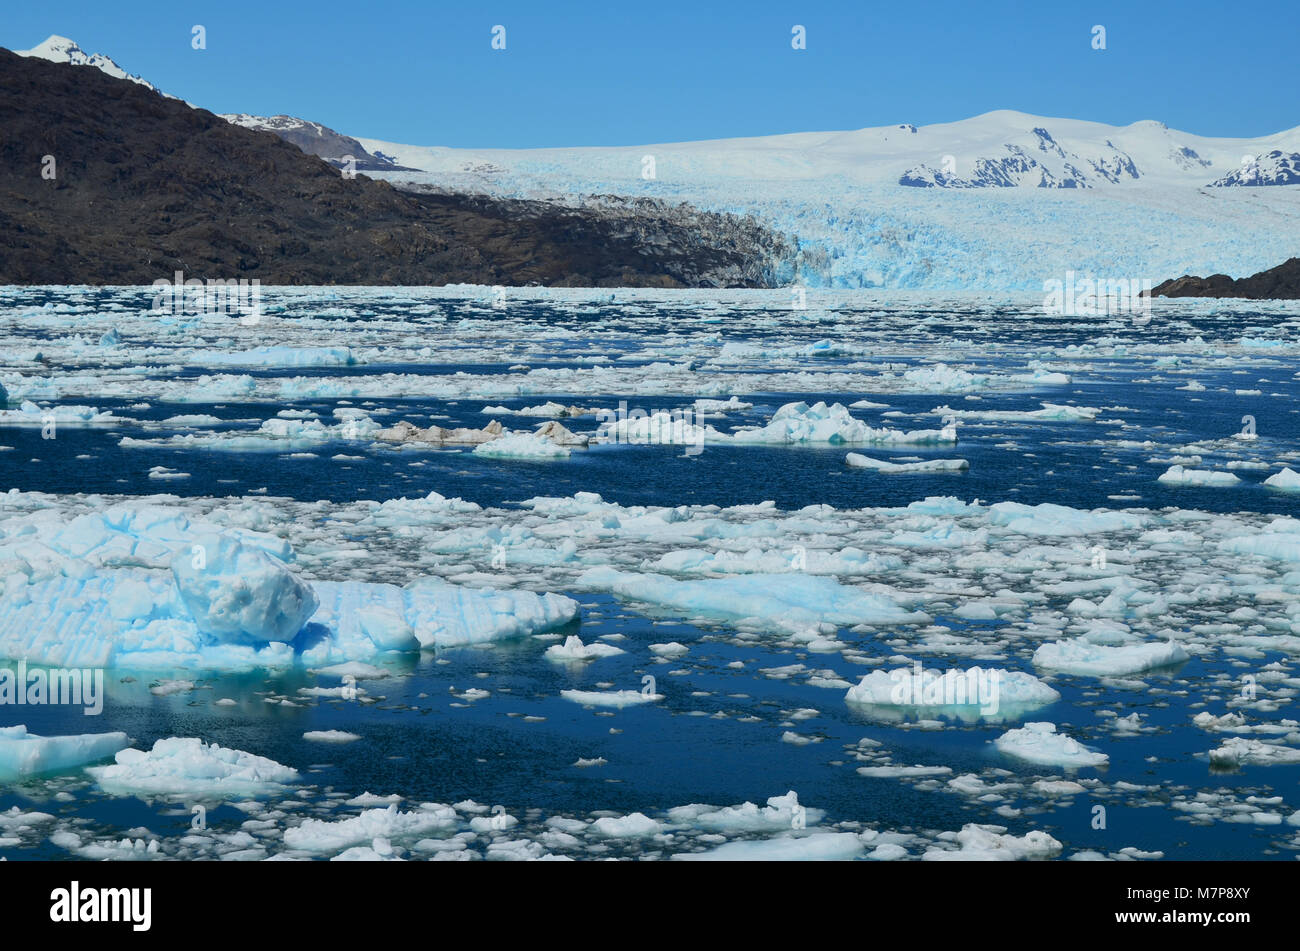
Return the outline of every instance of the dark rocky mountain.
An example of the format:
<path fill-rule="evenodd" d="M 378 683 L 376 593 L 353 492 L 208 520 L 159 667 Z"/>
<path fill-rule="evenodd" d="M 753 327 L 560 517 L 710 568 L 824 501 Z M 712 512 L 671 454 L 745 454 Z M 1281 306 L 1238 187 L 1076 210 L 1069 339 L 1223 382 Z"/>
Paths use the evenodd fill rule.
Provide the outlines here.
<path fill-rule="evenodd" d="M 239 127 L 213 114 L 103 72 L 0 52 L 0 283 L 150 283 L 180 270 L 190 279 L 258 279 L 264 284 L 535 284 L 580 286 L 769 286 L 774 263 L 792 255 L 787 241 L 748 218 L 700 212 L 686 206 L 593 199 L 577 203 L 513 201 L 453 194 L 404 192 L 360 174 L 352 178 L 276 136 Z"/>
<path fill-rule="evenodd" d="M 1292 258 L 1281 265 L 1246 278 L 1235 279 L 1223 274 L 1217 274 L 1204 278 L 1193 276 L 1185 276 L 1163 282 L 1152 289 L 1151 296 L 1263 299 L 1300 299 L 1300 258 Z"/>

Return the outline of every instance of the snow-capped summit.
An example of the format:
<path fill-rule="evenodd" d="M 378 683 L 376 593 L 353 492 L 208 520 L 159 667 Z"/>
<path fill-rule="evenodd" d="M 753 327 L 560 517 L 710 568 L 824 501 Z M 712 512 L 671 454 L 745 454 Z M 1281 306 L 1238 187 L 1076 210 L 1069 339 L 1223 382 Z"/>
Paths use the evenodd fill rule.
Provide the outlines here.
<path fill-rule="evenodd" d="M 1286 174 L 1270 176 L 1264 155 L 1276 149 L 1287 154 L 1300 150 L 1300 127 L 1258 138 L 1211 138 L 1172 129 L 1160 121 L 1142 120 L 1123 127 L 1093 121 L 1039 116 L 1011 110 L 997 110 L 963 120 L 920 126 L 906 123 L 836 132 L 808 132 L 749 138 L 580 149 L 455 149 L 413 146 L 360 138 L 366 149 L 394 156 L 397 162 L 449 179 L 478 164 L 508 170 L 498 179 L 544 171 L 547 178 L 619 179 L 639 176 L 643 155 L 656 157 L 655 181 L 692 186 L 705 181 L 846 182 L 887 187 L 922 186 L 942 188 L 1101 189 L 1165 186 L 1199 189 L 1240 168 L 1245 155 L 1261 156 L 1262 184 L 1286 184 Z"/>
<path fill-rule="evenodd" d="M 18 55 L 43 59 L 53 62 L 81 66 L 91 66 L 115 78 L 130 80 L 156 92 L 160 91 L 140 76 L 128 73 L 111 58 L 101 53 L 88 54 L 73 40 L 57 35 L 51 35 L 44 42 L 28 50 L 13 50 Z"/>
<path fill-rule="evenodd" d="M 1300 184 L 1300 153 L 1273 150 L 1264 154 L 1253 156 L 1243 156 L 1241 167 L 1230 174 L 1212 183 L 1216 187 L 1286 185 Z"/>

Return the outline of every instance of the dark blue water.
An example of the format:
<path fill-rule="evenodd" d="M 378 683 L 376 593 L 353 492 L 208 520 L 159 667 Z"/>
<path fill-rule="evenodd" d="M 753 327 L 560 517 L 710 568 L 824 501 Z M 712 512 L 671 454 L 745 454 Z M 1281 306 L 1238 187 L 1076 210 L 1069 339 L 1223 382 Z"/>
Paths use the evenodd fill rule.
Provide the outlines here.
<path fill-rule="evenodd" d="M 1220 777 L 1199 756 L 1217 740 L 1188 727 L 1188 702 L 1151 690 L 1099 689 L 1092 678 L 1059 678 L 1062 699 L 1032 715 L 1110 753 L 1110 767 L 1084 774 L 1160 788 L 1149 793 L 1078 795 L 1070 805 L 1018 797 L 1015 807 L 1046 805 L 1009 818 L 954 793 L 887 778 L 861 778 L 845 749 L 866 735 L 882 742 L 897 764 L 940 764 L 958 774 L 998 767 L 1020 777 L 1059 775 L 1062 771 L 1013 763 L 988 745 L 1009 725 L 988 723 L 925 731 L 872 722 L 843 702 L 842 692 L 763 676 L 758 669 L 800 662 L 855 680 L 866 671 L 837 656 L 734 644 L 709 629 L 629 611 L 607 597 L 583 596 L 583 618 L 569 630 L 589 642 L 607 633 L 623 634 L 624 655 L 572 667 L 545 662 L 538 641 L 425 653 L 393 677 L 361 684 L 382 701 L 369 705 L 334 700 L 291 707 L 264 703 L 264 693 L 293 697 L 316 680 L 306 672 L 204 676 L 195 692 L 157 698 L 146 690 L 150 678 L 189 672 L 109 672 L 137 680 L 114 686 L 104 715 L 93 720 L 59 707 L 0 710 L 1 723 L 23 722 L 37 734 L 125 730 L 143 747 L 165 736 L 196 736 L 296 766 L 310 784 L 349 792 L 399 793 L 411 801 L 502 803 L 513 813 L 655 812 L 691 802 L 731 804 L 799 790 L 802 802 L 827 810 L 828 818 L 899 830 L 957 829 L 967 822 L 998 822 L 1018 833 L 1042 827 L 1074 850 L 1136 847 L 1176 858 L 1291 858 L 1266 849 L 1277 830 L 1236 824 L 1191 825 L 1166 806 L 1170 793 L 1229 787 L 1238 795 L 1293 794 L 1300 767 L 1251 768 Z M 1152 367 L 1118 362 L 1077 376 L 1070 386 L 1013 393 L 983 392 L 978 403 L 950 395 L 737 392 L 755 408 L 708 422 L 720 428 L 764 422 L 785 402 L 874 400 L 909 415 L 880 418 L 876 410 L 855 412 L 861 418 L 906 429 L 939 427 L 932 409 L 1034 410 L 1042 400 L 1104 408 L 1096 422 L 963 422 L 957 447 L 860 450 L 876 457 L 966 458 L 969 472 L 886 477 L 844 466 L 845 448 L 708 447 L 696 456 L 675 447 L 598 446 L 557 462 L 494 460 L 459 451 L 401 454 L 357 441 L 322 445 L 312 460 L 277 453 L 118 447 L 118 437 L 165 438 L 166 427 L 61 428 L 55 440 L 42 440 L 39 429 L 0 429 L 0 487 L 44 492 L 239 497 L 264 487 L 268 496 L 343 502 L 441 494 L 493 506 L 587 490 L 624 505 L 738 504 L 772 500 L 783 510 L 821 503 L 840 508 L 902 506 L 929 495 L 1112 508 L 1181 508 L 1300 516 L 1300 499 L 1261 488 L 1264 472 L 1242 471 L 1243 485 L 1227 490 L 1165 487 L 1156 481 L 1175 445 L 1228 438 L 1253 414 L 1261 438 L 1240 450 L 1269 461 L 1295 449 L 1300 431 L 1300 394 L 1290 371 L 1268 370 L 1266 385 L 1226 370 L 1196 373 L 1206 392 L 1179 392 L 1185 376 L 1150 382 Z M 0 791 L 0 810 L 15 804 L 88 820 L 90 829 L 180 834 L 190 821 L 173 807 L 104 796 L 83 782 L 70 803 L 53 801 L 42 783 Z M 481 427 L 483 400 L 352 400 L 384 420 Z M 126 400 L 98 399 L 95 405 L 144 422 L 182 414 L 211 414 L 231 421 L 272 418 L 286 403 L 153 404 L 143 411 Z M 649 672 L 666 701 L 609 713 L 586 709 L 559 697 L 561 689 L 636 689 Z M 671 409 L 690 400 L 617 394 L 559 395 L 487 402 L 523 407 L 549 399 L 595 407 L 637 406 Z M 1143 713 L 1158 731 L 1127 739 L 1104 730 L 1093 709 Z M 1146 681 L 1195 694 L 1213 672 L 1199 659 Z M 1047 321 L 1035 331 L 1038 348 L 1087 341 L 1085 331 Z M 648 644 L 674 640 L 692 647 L 682 661 L 651 664 Z M 356 731 L 364 740 L 343 746 L 308 743 L 304 730 Z M 840 631 L 841 639 L 878 657 L 896 650 L 871 638 Z M 441 364 L 401 372 L 502 372 L 501 366 Z M 290 404 L 329 419 L 339 400 L 306 400 Z M 989 334 L 954 319 L 948 331 L 983 346 Z M 6 850 L 10 858 L 67 856 L 45 843 L 34 849 Z M 488 688 L 490 696 L 459 707 L 451 689 Z M 154 465 L 192 474 L 190 479 L 160 482 L 147 478 Z M 209 823 L 238 825 L 244 814 L 225 806 L 210 813 Z M 590 319 L 537 309 L 529 317 L 568 324 Z M 820 741 L 801 747 L 779 741 L 787 728 Z M 1094 830 L 1092 808 L 1107 808 L 1107 828 Z M 790 723 L 790 712 L 815 707 L 818 716 Z M 591 418 L 563 421 L 577 432 L 595 428 Z M 583 770 L 572 763 L 597 756 L 608 764 Z M 1120 447 L 1120 440 L 1156 441 L 1156 448 Z M 509 416 L 505 425 L 525 429 L 536 421 Z M 1235 388 L 1260 388 L 1265 396 L 1235 395 Z M 236 698 L 236 707 L 212 706 L 218 697 Z M 321 373 L 387 371 L 374 366 Z M 336 452 L 363 457 L 352 461 L 331 460 Z M 936 618 L 958 630 L 968 622 Z M 1203 468 L 1223 468 L 1207 454 Z"/>

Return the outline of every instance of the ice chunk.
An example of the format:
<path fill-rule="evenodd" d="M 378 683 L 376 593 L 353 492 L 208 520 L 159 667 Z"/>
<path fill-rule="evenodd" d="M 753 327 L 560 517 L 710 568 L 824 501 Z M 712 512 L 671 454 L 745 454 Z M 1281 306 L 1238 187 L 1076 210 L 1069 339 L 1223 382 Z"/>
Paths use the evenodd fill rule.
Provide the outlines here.
<path fill-rule="evenodd" d="M 472 452 L 476 455 L 500 458 L 525 458 L 546 459 L 565 458 L 570 455 L 570 449 L 553 441 L 545 436 L 527 433 L 514 433 L 477 445 Z"/>
<path fill-rule="evenodd" d="M 110 757 L 128 746 L 129 740 L 126 733 L 116 732 L 60 736 L 39 736 L 28 732 L 24 725 L 0 728 L 0 781 L 67 770 Z"/>
<path fill-rule="evenodd" d="M 993 861 L 1008 861 L 1032 858 L 1043 858 L 1058 854 L 1063 848 L 1062 843 L 1040 830 L 1033 830 L 1022 837 L 1010 836 L 1004 826 L 968 824 L 958 833 L 947 833 L 940 838 L 948 838 L 958 844 L 959 848 L 954 850 L 932 847 L 923 854 L 923 860 Z"/>
<path fill-rule="evenodd" d="M 1185 468 L 1181 465 L 1173 465 L 1157 478 L 1159 482 L 1171 485 L 1218 487 L 1238 484 L 1240 480 L 1236 475 L 1230 472 L 1225 472 Z"/>
<path fill-rule="evenodd" d="M 900 668 L 890 671 L 876 670 L 862 677 L 861 681 L 846 692 L 845 701 L 867 704 L 903 706 L 972 706 L 991 707 L 991 712 L 996 712 L 1000 704 L 1036 706 L 1052 703 L 1060 698 L 1060 693 L 1030 673 L 996 668 L 982 668 L 975 666 L 967 670 L 951 669 L 946 671 Z"/>
<path fill-rule="evenodd" d="M 1279 472 L 1265 479 L 1264 484 L 1278 490 L 1290 492 L 1300 492 L 1300 474 L 1287 467 Z"/>
<path fill-rule="evenodd" d="M 1240 737 L 1229 737 L 1220 747 L 1209 752 L 1209 757 L 1212 764 L 1219 767 L 1260 766 L 1300 763 L 1300 750 Z"/>
<path fill-rule="evenodd" d="M 407 605 L 406 614 L 423 647 L 448 647 L 502 640 L 548 631 L 567 623 L 578 615 L 579 606 L 573 599 L 552 593 L 538 594 L 527 591 L 506 591 L 460 587 L 435 578 L 423 578 L 406 585 Z"/>
<path fill-rule="evenodd" d="M 1058 641 L 1041 645 L 1033 655 L 1033 663 L 1037 666 L 1076 675 L 1107 677 L 1121 676 L 1181 663 L 1189 659 L 1187 652 L 1179 645 L 1172 641 L 1113 646 L 1099 644 L 1080 638 L 1067 641 Z"/>
<path fill-rule="evenodd" d="M 918 472 L 962 471 L 970 468 L 966 459 L 937 459 L 906 463 L 896 463 L 872 458 L 856 453 L 847 453 L 845 461 L 849 467 L 872 469 L 887 474 L 896 474 Z"/>
<path fill-rule="evenodd" d="M 934 409 L 930 413 L 941 416 L 952 416 L 957 418 L 1004 422 L 1027 421 L 1079 421 L 1095 419 L 1101 411 L 1099 408 L 1067 405 L 1041 402 L 1042 409 L 1029 411 L 957 410 L 945 405 Z M 1068 377 L 1063 380 L 1052 380 L 1053 383 L 1069 382 Z"/>
<path fill-rule="evenodd" d="M 114 764 L 86 769 L 104 791 L 115 795 L 192 797 L 197 798 L 232 798 L 265 795 L 283 791 L 285 785 L 298 780 L 298 771 L 267 758 L 241 751 L 208 744 L 197 738 L 167 738 L 157 740 L 151 750 L 124 749 L 117 753 Z"/>
<path fill-rule="evenodd" d="M 853 859 L 865 851 L 863 839 L 859 835 L 849 832 L 812 832 L 805 835 L 787 834 L 761 840 L 727 842 L 709 851 L 692 853 L 676 853 L 671 856 L 672 860 L 689 861 L 832 861 Z"/>
<path fill-rule="evenodd" d="M 337 821 L 307 819 L 299 825 L 285 830 L 284 835 L 285 845 L 292 849 L 318 853 L 334 852 L 379 838 L 390 839 L 422 835 L 433 831 L 455 827 L 458 820 L 455 810 L 448 806 L 434 804 L 418 811 L 400 812 L 394 803 L 385 809 L 377 808 L 364 811 L 360 815 Z"/>
<path fill-rule="evenodd" d="M 1001 752 L 1036 764 L 1071 767 L 1093 767 L 1105 765 L 1109 762 L 1108 755 L 1088 749 L 1071 737 L 1056 732 L 1056 724 L 1048 722 L 1031 722 L 1021 728 L 1009 730 L 994 741 L 994 746 Z"/>
<path fill-rule="evenodd" d="M 1135 530 L 1143 526 L 1144 518 L 1140 515 L 1100 510 L 1086 511 L 1052 503 L 1034 505 L 1012 502 L 1000 502 L 989 507 L 989 522 L 1021 534 L 1051 536 L 1071 536 L 1100 534 L 1124 530 Z"/>
<path fill-rule="evenodd" d="M 662 824 L 639 812 L 635 812 L 629 815 L 621 817 L 601 817 L 591 824 L 591 830 L 600 835 L 613 838 L 633 838 L 653 836 L 663 831 Z"/>
<path fill-rule="evenodd" d="M 680 581 L 659 575 L 619 571 L 610 567 L 588 569 L 577 581 L 586 588 L 611 591 L 619 596 L 676 610 L 725 619 L 755 619 L 767 627 L 782 630 L 802 630 L 823 622 L 845 625 L 864 623 L 912 623 L 922 616 L 907 612 L 891 599 L 839 583 L 829 578 L 799 573 L 746 575 L 741 577 Z"/>
<path fill-rule="evenodd" d="M 295 577 L 281 561 L 228 535 L 199 538 L 191 552 L 182 551 L 173 559 L 171 567 L 182 601 L 194 618 L 200 630 L 223 642 L 249 644 L 292 641 L 318 607 L 318 600 L 311 587 Z"/>
<path fill-rule="evenodd" d="M 568 661 L 584 661 L 616 655 L 624 653 L 622 649 L 609 644 L 599 643 L 585 645 L 577 635 L 571 635 L 561 644 L 556 644 L 547 648 L 545 655 L 549 660 Z"/>
<path fill-rule="evenodd" d="M 664 698 L 662 694 L 630 690 L 608 691 L 590 691 L 566 689 L 561 691 L 561 697 L 585 706 L 595 706 L 619 708 L 660 701 Z"/>
<path fill-rule="evenodd" d="M 956 435 L 952 429 L 903 432 L 887 428 L 877 429 L 851 416 L 848 409 L 839 403 L 828 405 L 822 401 L 810 406 L 805 402 L 786 404 L 779 408 L 766 426 L 754 429 L 744 429 L 732 434 L 731 441 L 738 443 L 777 445 L 802 444 L 829 444 L 909 445 L 955 443 Z"/>

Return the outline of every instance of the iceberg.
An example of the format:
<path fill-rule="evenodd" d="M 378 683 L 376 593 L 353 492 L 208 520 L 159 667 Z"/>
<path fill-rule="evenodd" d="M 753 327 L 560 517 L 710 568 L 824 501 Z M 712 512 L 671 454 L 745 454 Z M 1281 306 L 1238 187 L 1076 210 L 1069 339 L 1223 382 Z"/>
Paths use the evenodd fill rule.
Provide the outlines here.
<path fill-rule="evenodd" d="M 354 660 L 366 660 L 385 652 L 474 644 L 543 632 L 571 621 L 579 608 L 572 599 L 550 594 L 461 587 L 437 578 L 419 578 L 400 588 L 392 584 L 301 580 L 286 567 L 294 552 L 285 540 L 264 533 L 193 522 L 175 507 L 115 506 L 68 520 L 46 511 L 38 522 L 23 520 L 19 534 L 9 537 L 0 529 L 0 564 L 16 565 L 0 585 L 0 656 L 52 667 L 96 667 L 234 669 L 286 667 L 298 662 L 314 667 Z M 39 541 L 30 534 L 39 526 Z"/>
<path fill-rule="evenodd" d="M 961 471 L 970 468 L 966 459 L 937 459 L 906 463 L 897 463 L 871 458 L 861 454 L 851 452 L 846 455 L 845 461 L 848 466 L 856 468 L 866 468 L 888 474 L 927 472 Z"/>
<path fill-rule="evenodd" d="M 402 812 L 393 804 L 385 808 L 369 809 L 356 816 L 336 821 L 309 819 L 284 831 L 284 844 L 291 849 L 316 853 L 336 852 L 381 838 L 387 840 L 408 838 L 455 827 L 458 818 L 455 810 L 448 806 L 433 804 L 418 811 Z"/>
<path fill-rule="evenodd" d="M 269 759 L 242 751 L 207 744 L 197 738 L 166 738 L 157 740 L 149 752 L 127 747 L 116 753 L 114 764 L 100 767 L 89 767 L 87 771 L 104 791 L 114 795 L 148 797 L 154 796 L 202 799 L 244 798 L 280 793 L 299 778 L 296 770 Z"/>
<path fill-rule="evenodd" d="M 284 563 L 258 548 L 246 545 L 226 534 L 197 538 L 190 552 L 180 551 L 172 561 L 171 568 L 182 602 L 200 630 L 221 642 L 244 644 L 291 641 L 317 609 L 319 602 L 311 587 L 292 574 Z"/>
<path fill-rule="evenodd" d="M 1162 484 L 1173 485 L 1215 487 L 1231 486 L 1237 484 L 1241 481 L 1236 475 L 1230 472 L 1226 472 L 1185 468 L 1181 465 L 1173 465 L 1157 478 Z"/>
<path fill-rule="evenodd" d="M 1300 474 L 1287 467 L 1279 472 L 1270 476 L 1263 481 L 1265 485 L 1278 490 L 1288 492 L 1300 492 Z"/>
<path fill-rule="evenodd" d="M 784 404 L 777 410 L 768 424 L 759 428 L 738 430 L 729 438 L 734 443 L 767 445 L 822 444 L 919 445 L 955 443 L 957 439 L 954 430 L 921 430 L 906 432 L 887 428 L 877 429 L 851 416 L 848 409 L 839 403 L 828 405 L 821 401 L 811 406 L 803 402 Z"/>
<path fill-rule="evenodd" d="M 547 659 L 561 661 L 586 661 L 625 653 L 622 649 L 609 644 L 595 643 L 585 645 L 577 635 L 571 635 L 561 644 L 556 644 L 547 648 L 545 655 Z"/>
<path fill-rule="evenodd" d="M 567 689 L 560 692 L 564 699 L 586 706 L 621 708 L 655 702 L 664 699 L 662 694 L 631 690 L 609 691 L 590 691 Z"/>
<path fill-rule="evenodd" d="M 528 433 L 513 433 L 478 445 L 472 450 L 475 455 L 499 458 L 545 459 L 566 458 L 570 455 L 570 449 L 553 441 L 545 436 Z"/>
<path fill-rule="evenodd" d="M 800 573 L 747 575 L 738 577 L 680 581 L 662 575 L 622 572 L 605 566 L 585 571 L 577 580 L 583 588 L 607 591 L 628 599 L 678 611 L 726 620 L 754 619 L 768 629 L 798 632 L 825 622 L 838 625 L 915 623 L 925 616 L 906 611 L 890 598 L 841 584 L 828 577 Z"/>
<path fill-rule="evenodd" d="M 1040 410 L 1022 411 L 967 410 L 958 410 L 946 405 L 931 410 L 932 415 L 950 416 L 960 419 L 966 419 L 1005 422 L 1057 421 L 1064 422 L 1094 420 L 1101 412 L 1100 408 L 1075 406 L 1042 402 Z M 1070 382 L 1066 380 L 1053 382 Z"/>
<path fill-rule="evenodd" d="M 1190 659 L 1188 653 L 1174 641 L 1108 646 L 1078 638 L 1073 640 L 1043 644 L 1035 651 L 1033 662 L 1036 666 L 1074 675 L 1105 677 L 1122 676 L 1182 663 Z"/>
<path fill-rule="evenodd" d="M 959 833 L 945 833 L 939 837 L 943 840 L 954 842 L 959 848 L 949 849 L 936 846 L 929 849 L 922 855 L 922 859 L 928 861 L 1010 861 L 1051 857 L 1062 852 L 1063 844 L 1042 830 L 1033 830 L 1021 837 L 1007 834 L 1006 826 L 971 824 L 965 825 Z"/>
<path fill-rule="evenodd" d="M 1226 768 L 1245 766 L 1263 766 L 1300 763 L 1300 750 L 1252 739 L 1237 737 L 1230 737 L 1218 748 L 1209 751 L 1209 757 L 1212 764 L 1217 767 Z"/>
<path fill-rule="evenodd" d="M 68 770 L 107 758 L 128 747 L 129 739 L 125 733 L 115 732 L 62 736 L 40 736 L 28 732 L 25 726 L 0 727 L 0 782 Z"/>
<path fill-rule="evenodd" d="M 959 706 L 993 706 L 993 713 L 1000 704 L 1019 706 L 1039 706 L 1054 702 L 1060 698 L 1059 692 L 1033 675 L 1024 672 L 974 666 L 966 670 L 918 670 L 919 666 L 911 668 L 901 667 L 891 671 L 877 670 L 863 676 L 860 682 L 849 689 L 844 697 L 848 702 L 876 705 L 934 707 Z"/>
<path fill-rule="evenodd" d="M 1110 761 L 1107 755 L 1087 748 L 1069 736 L 1058 733 L 1056 724 L 1048 722 L 1031 722 L 1021 728 L 1009 730 L 994 741 L 994 746 L 1001 752 L 1036 764 L 1076 768 L 1104 766 Z"/>
<path fill-rule="evenodd" d="M 761 840 L 744 840 L 728 842 L 706 852 L 676 853 L 671 856 L 674 861 L 842 861 L 856 858 L 866 851 L 863 838 L 856 833 L 846 832 L 814 832 L 803 835 L 791 833 Z"/>

